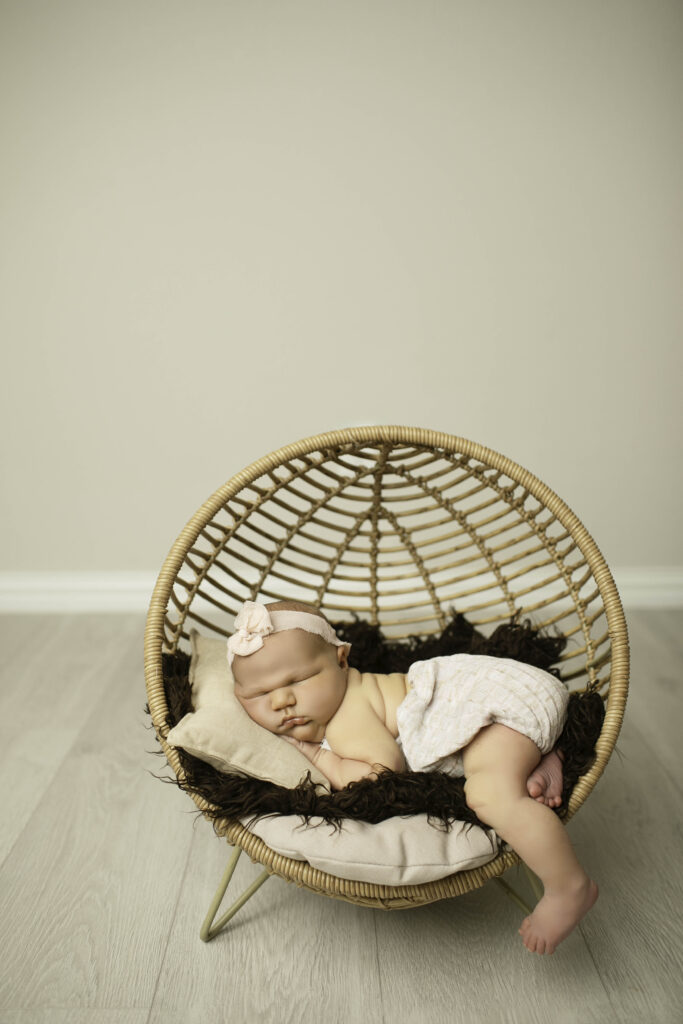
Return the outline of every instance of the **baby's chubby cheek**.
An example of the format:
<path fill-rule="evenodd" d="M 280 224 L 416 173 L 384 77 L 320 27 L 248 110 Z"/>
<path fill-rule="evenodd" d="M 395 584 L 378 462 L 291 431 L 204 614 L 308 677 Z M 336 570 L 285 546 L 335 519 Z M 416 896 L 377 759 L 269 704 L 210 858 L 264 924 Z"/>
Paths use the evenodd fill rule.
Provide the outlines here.
<path fill-rule="evenodd" d="M 254 716 L 250 709 L 248 702 L 241 698 L 236 687 L 235 689 L 235 696 L 238 702 L 250 718 L 254 720 Z"/>
<path fill-rule="evenodd" d="M 271 726 L 270 722 L 264 720 L 262 714 L 259 714 L 259 710 L 251 706 L 251 702 L 241 699 L 237 693 L 235 693 L 237 700 L 252 721 L 271 732 L 276 732 L 276 728 Z"/>

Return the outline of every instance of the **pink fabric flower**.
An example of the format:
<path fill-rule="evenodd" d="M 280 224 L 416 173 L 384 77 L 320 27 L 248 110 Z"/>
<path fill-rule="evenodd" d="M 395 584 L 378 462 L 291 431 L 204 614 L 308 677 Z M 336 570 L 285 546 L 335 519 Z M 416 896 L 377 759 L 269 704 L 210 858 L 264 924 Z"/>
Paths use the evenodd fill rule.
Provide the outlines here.
<path fill-rule="evenodd" d="M 273 632 L 273 627 L 269 613 L 265 606 L 256 602 L 246 601 L 235 620 L 235 631 L 228 641 L 228 652 L 234 657 L 235 655 L 246 656 L 252 654 L 263 646 L 264 637 Z"/>

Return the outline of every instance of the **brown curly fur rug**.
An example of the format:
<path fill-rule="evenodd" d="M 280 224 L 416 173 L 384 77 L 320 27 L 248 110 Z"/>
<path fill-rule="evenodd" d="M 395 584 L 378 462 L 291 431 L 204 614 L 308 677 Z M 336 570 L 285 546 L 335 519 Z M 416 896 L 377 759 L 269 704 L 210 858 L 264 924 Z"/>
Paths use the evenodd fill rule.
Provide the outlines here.
<path fill-rule="evenodd" d="M 185 782 L 162 776 L 154 777 L 200 795 L 214 807 L 206 814 L 214 820 L 251 818 L 249 824 L 268 814 L 299 814 L 306 823 L 314 816 L 338 829 L 345 817 L 375 823 L 391 817 L 426 813 L 431 823 L 440 822 L 447 832 L 455 819 L 486 827 L 466 805 L 463 780 L 438 772 L 384 772 L 376 779 L 363 779 L 330 794 L 312 781 L 310 774 L 292 790 L 240 773 L 224 773 L 179 748 L 177 752 L 185 774 Z M 561 678 L 559 671 L 552 667 L 567 644 L 566 637 L 544 635 L 527 620 L 519 624 L 515 615 L 486 638 L 459 613 L 451 612 L 451 618 L 441 635 L 425 638 L 414 636 L 403 642 L 389 642 L 377 627 L 362 620 L 332 624 L 339 638 L 352 644 L 349 663 L 360 670 L 378 672 L 406 671 L 413 662 L 447 654 L 469 653 L 511 658 L 542 668 Z M 564 753 L 564 777 L 562 805 L 554 810 L 561 818 L 566 816 L 568 799 L 579 777 L 587 772 L 594 761 L 594 748 L 604 720 L 604 705 L 599 693 L 570 694 L 567 720 L 557 745 Z M 171 729 L 192 707 L 188 676 L 190 656 L 180 653 L 163 655 L 164 683 L 169 711 L 166 722 Z"/>

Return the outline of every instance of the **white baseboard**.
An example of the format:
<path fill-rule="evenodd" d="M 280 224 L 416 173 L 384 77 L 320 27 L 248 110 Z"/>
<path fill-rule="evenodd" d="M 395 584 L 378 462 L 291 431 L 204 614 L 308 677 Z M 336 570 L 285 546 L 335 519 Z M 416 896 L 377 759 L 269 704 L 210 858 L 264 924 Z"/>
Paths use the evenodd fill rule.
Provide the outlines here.
<path fill-rule="evenodd" d="M 56 571 L 50 572 L 24 571 L 20 572 L 0 572 L 0 613 L 25 613 L 146 612 L 156 580 L 156 572 L 128 572 L 124 571 L 82 572 Z"/>
<path fill-rule="evenodd" d="M 622 601 L 624 608 L 683 608 L 683 567 L 667 567 L 633 568 L 612 569 L 614 579 Z"/>
<path fill-rule="evenodd" d="M 146 613 L 156 579 L 156 572 L 59 572 L 24 571 L 20 572 L 0 572 L 0 613 L 75 613 L 98 612 Z M 632 567 L 612 570 L 624 608 L 683 608 L 683 567 Z"/>

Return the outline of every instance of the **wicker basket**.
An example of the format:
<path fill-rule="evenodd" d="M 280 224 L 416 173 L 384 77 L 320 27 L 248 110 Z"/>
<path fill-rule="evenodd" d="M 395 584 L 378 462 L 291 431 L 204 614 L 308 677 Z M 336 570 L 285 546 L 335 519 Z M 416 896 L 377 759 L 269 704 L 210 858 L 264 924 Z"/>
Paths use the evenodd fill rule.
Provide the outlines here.
<path fill-rule="evenodd" d="M 626 624 L 613 578 L 595 542 L 568 506 L 534 475 L 495 451 L 461 438 L 417 428 L 386 426 L 353 428 L 322 434 L 281 448 L 236 474 L 203 504 L 181 532 L 163 564 L 151 600 L 145 634 L 145 672 L 149 706 L 159 741 L 178 779 L 183 774 L 175 749 L 166 742 L 167 707 L 162 678 L 162 653 L 186 649 L 190 629 L 227 636 L 242 600 L 298 599 L 317 605 L 333 622 L 351 618 L 351 612 L 379 626 L 392 639 L 440 632 L 452 607 L 486 634 L 517 611 L 540 627 L 556 626 L 569 640 L 560 668 L 571 689 L 598 691 L 607 704 L 593 768 L 574 786 L 566 821 L 579 809 L 605 768 L 621 727 L 628 686 L 629 657 Z M 415 906 L 471 891 L 520 861 L 514 852 L 503 850 L 488 864 L 429 883 L 398 888 L 342 879 L 276 853 L 237 821 L 221 820 L 215 828 L 271 873 L 318 893 L 384 909 Z M 196 806 L 205 811 L 207 803 L 195 795 Z"/>

